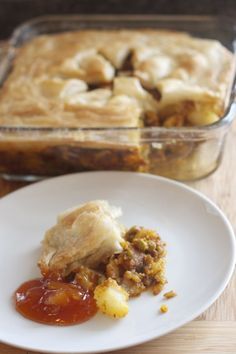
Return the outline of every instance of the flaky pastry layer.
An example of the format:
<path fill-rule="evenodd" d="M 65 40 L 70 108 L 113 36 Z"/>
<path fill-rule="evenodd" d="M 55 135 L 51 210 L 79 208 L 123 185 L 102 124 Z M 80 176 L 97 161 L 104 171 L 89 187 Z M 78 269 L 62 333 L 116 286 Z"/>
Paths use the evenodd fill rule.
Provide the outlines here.
<path fill-rule="evenodd" d="M 234 66 L 233 55 L 217 41 L 195 38 L 185 33 L 147 29 L 143 30 L 84 30 L 53 35 L 45 35 L 35 38 L 19 49 L 14 61 L 12 71 L 0 91 L 0 126 L 64 127 L 142 127 L 148 121 L 148 125 L 162 125 L 166 126 L 177 125 L 200 125 L 209 124 L 221 118 L 226 107 L 232 82 Z"/>

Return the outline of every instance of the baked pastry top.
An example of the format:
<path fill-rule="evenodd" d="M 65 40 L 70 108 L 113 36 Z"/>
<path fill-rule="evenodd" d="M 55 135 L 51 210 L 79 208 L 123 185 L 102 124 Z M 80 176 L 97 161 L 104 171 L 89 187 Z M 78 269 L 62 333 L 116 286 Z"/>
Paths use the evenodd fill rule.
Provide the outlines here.
<path fill-rule="evenodd" d="M 73 127 L 122 127 L 202 125 L 215 122 L 223 115 L 228 99 L 233 77 L 234 65 L 233 54 L 217 41 L 192 37 L 186 33 L 147 29 L 143 30 L 84 30 L 53 35 L 45 35 L 34 38 L 17 51 L 11 72 L 0 91 L 0 124 L 6 126 Z"/>
<path fill-rule="evenodd" d="M 107 201 L 99 200 L 95 200 L 66 211 L 58 216 L 56 225 L 49 229 L 46 233 L 43 242 L 43 248 L 39 263 L 42 273 L 53 272 L 59 272 L 66 275 L 82 264 L 82 265 L 94 268 L 103 260 L 117 252 L 122 250 L 120 243 L 122 242 L 125 229 L 117 220 L 122 214 L 121 209 L 116 207 L 110 206 Z"/>

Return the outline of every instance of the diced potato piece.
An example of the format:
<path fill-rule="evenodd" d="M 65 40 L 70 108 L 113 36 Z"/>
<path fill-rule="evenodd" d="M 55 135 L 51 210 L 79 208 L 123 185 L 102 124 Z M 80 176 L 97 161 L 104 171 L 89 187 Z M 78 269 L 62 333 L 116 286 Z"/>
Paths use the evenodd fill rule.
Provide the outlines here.
<path fill-rule="evenodd" d="M 128 311 L 128 305 L 127 301 L 129 296 L 127 292 L 120 286 L 119 286 L 115 280 L 108 278 L 104 282 L 97 286 L 94 292 L 94 297 L 96 301 L 99 310 L 103 313 L 109 316 L 116 318 L 121 318 L 127 315 Z"/>
<path fill-rule="evenodd" d="M 216 113 L 209 111 L 201 110 L 203 111 L 195 111 L 189 114 L 188 119 L 191 124 L 195 126 L 198 125 L 200 126 L 213 124 L 213 123 L 217 122 L 220 118 Z"/>

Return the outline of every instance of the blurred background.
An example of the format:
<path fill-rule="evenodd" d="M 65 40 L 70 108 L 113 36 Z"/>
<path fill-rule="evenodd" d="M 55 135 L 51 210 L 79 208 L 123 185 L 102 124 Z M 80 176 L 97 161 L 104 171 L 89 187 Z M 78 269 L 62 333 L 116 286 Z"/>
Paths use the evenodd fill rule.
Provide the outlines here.
<path fill-rule="evenodd" d="M 19 24 L 31 18 L 44 15 L 55 14 L 67 14 L 71 13 L 76 14 L 192 14 L 196 15 L 207 14 L 215 14 L 236 16 L 236 0 L 0 0 L 0 40 L 9 37 L 13 29 Z"/>

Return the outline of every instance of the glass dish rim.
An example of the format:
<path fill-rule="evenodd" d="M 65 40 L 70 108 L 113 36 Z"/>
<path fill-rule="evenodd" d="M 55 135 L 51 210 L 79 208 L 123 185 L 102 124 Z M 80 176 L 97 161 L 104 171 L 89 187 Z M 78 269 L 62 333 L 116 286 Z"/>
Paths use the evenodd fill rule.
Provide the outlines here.
<path fill-rule="evenodd" d="M 192 21 L 196 23 L 204 21 L 212 22 L 221 21 L 226 21 L 236 27 L 236 21 L 232 16 L 226 15 L 184 15 L 180 14 L 176 15 L 169 14 L 165 15 L 156 15 L 122 14 L 90 15 L 84 14 L 76 15 L 72 14 L 58 15 L 48 15 L 38 16 L 23 22 L 14 29 L 8 41 L 7 52 L 3 59 L 0 60 L 0 62 L 8 57 L 9 60 L 13 53 L 11 52 L 15 50 L 17 41 L 25 27 L 36 25 L 41 22 L 46 21 L 57 22 L 70 20 L 93 21 L 110 21 L 119 23 L 119 21 L 154 21 L 154 20 L 162 22 L 169 21 L 179 22 L 184 21 Z M 42 127 L 32 126 L 13 126 L 9 125 L 3 126 L 0 125 L 0 133 L 13 132 L 42 132 L 80 132 L 85 131 L 114 132 L 124 132 L 133 131 L 159 133 L 178 134 L 192 132 L 190 133 L 210 132 L 219 128 L 230 125 L 234 118 L 229 113 L 233 105 L 236 104 L 236 68 L 235 70 L 228 105 L 226 111 L 219 121 L 217 121 L 209 125 L 187 127 L 189 126 L 167 128 L 165 127 L 87 127 L 56 127 L 46 126 Z M 236 29 L 235 31 L 235 38 L 233 41 L 234 55 L 236 60 Z"/>

